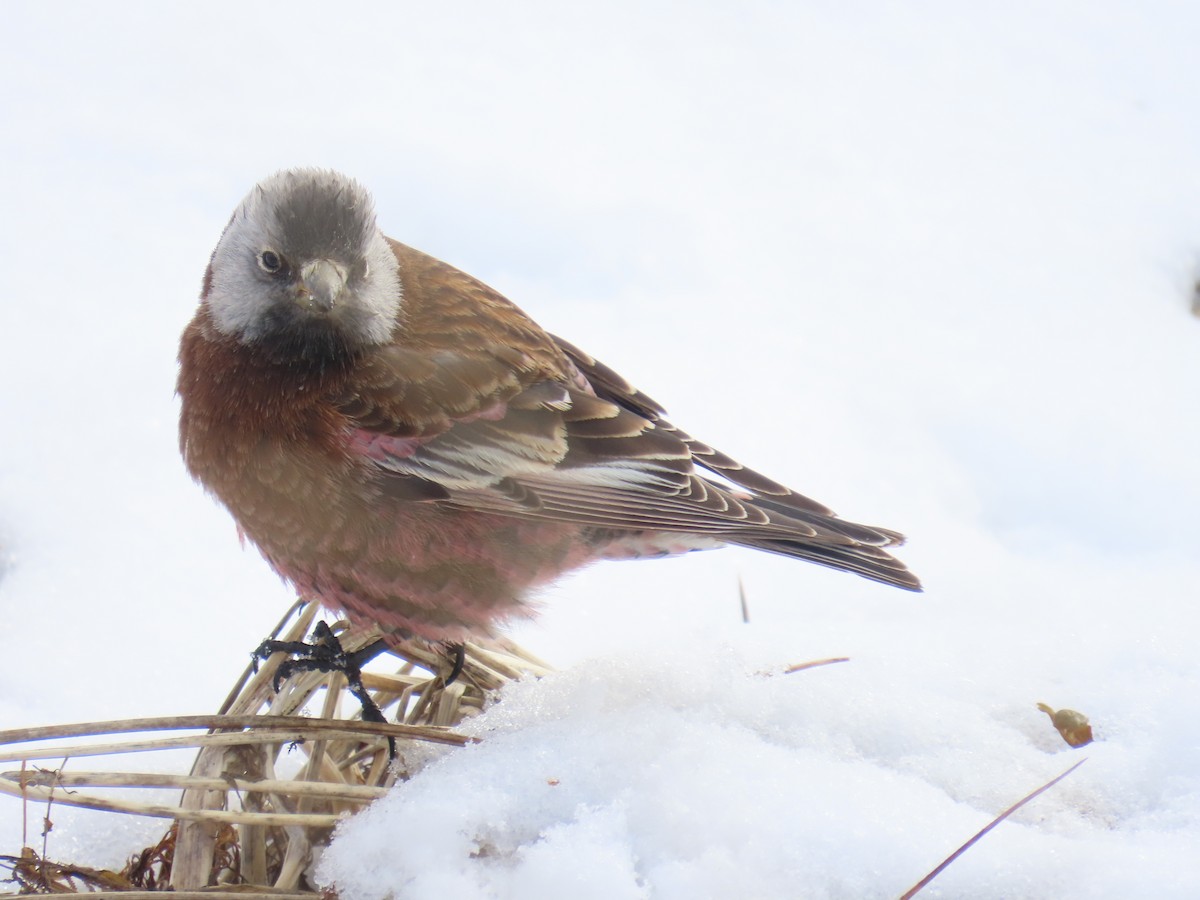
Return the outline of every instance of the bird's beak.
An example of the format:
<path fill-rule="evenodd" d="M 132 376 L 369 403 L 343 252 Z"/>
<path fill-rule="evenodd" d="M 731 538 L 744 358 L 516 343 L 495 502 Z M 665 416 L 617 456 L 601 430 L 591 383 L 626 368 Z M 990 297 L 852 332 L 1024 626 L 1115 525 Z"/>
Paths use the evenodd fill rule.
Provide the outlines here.
<path fill-rule="evenodd" d="M 346 284 L 346 271 L 334 261 L 321 259 L 306 264 L 300 271 L 300 283 L 297 287 L 297 302 L 306 309 L 316 312 L 328 313 L 336 306 Z"/>

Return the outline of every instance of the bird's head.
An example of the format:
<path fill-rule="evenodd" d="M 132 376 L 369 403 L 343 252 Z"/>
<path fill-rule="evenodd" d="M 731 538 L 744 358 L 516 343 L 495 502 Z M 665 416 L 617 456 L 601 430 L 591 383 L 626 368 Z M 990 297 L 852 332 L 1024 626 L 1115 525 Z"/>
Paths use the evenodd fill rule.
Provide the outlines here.
<path fill-rule="evenodd" d="M 254 187 L 234 212 L 213 254 L 203 298 L 217 331 L 244 344 L 259 347 L 282 360 L 325 361 L 388 341 L 396 325 L 402 297 L 397 260 L 376 222 L 371 196 L 359 183 L 334 171 L 300 168 L 274 174 Z"/>

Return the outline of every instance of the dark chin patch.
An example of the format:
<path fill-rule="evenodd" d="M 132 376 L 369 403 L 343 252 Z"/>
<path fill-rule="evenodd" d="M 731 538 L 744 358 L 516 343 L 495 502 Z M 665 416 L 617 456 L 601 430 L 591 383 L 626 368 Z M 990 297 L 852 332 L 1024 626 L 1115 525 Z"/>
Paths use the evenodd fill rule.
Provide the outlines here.
<path fill-rule="evenodd" d="M 272 316 L 264 333 L 254 344 L 276 363 L 299 363 L 324 369 L 333 364 L 350 362 L 359 348 L 350 341 L 342 329 L 331 319 L 308 316 L 290 312 Z"/>

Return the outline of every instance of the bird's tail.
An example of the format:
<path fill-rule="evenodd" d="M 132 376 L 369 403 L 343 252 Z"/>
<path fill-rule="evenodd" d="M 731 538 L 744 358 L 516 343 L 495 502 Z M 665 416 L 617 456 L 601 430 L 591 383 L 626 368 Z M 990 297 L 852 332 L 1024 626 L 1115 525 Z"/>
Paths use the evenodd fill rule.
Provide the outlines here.
<path fill-rule="evenodd" d="M 723 535 L 726 542 L 809 561 L 904 589 L 918 592 L 922 590 L 920 581 L 904 564 L 885 549 L 904 544 L 904 534 L 886 528 L 864 525 L 841 519 L 827 510 L 810 511 L 796 503 L 794 494 L 785 498 L 755 496 L 752 504 L 767 514 L 771 522 L 767 527 L 757 526 Z"/>
<path fill-rule="evenodd" d="M 902 562 L 881 547 L 859 542 L 847 544 L 832 544 L 808 537 L 746 537 L 730 535 L 725 539 L 731 543 L 808 561 L 836 569 L 853 573 L 872 580 L 916 592 L 923 590 L 920 581 Z"/>

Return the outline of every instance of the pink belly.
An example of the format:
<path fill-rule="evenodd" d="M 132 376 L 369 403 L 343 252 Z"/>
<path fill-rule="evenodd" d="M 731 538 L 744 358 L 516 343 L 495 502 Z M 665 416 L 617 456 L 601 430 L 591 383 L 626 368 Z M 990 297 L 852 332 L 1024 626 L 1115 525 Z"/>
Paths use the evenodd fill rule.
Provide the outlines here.
<path fill-rule="evenodd" d="M 271 540 L 256 542 L 276 570 L 306 595 L 318 597 L 327 607 L 345 611 L 358 625 L 376 624 L 403 637 L 416 636 L 435 641 L 456 641 L 492 633 L 496 624 L 507 618 L 532 614 L 527 601 L 531 590 L 591 561 L 597 554 L 579 526 L 458 511 L 433 504 L 405 503 L 388 524 L 345 522 L 326 531 L 319 540 L 286 546 Z"/>

